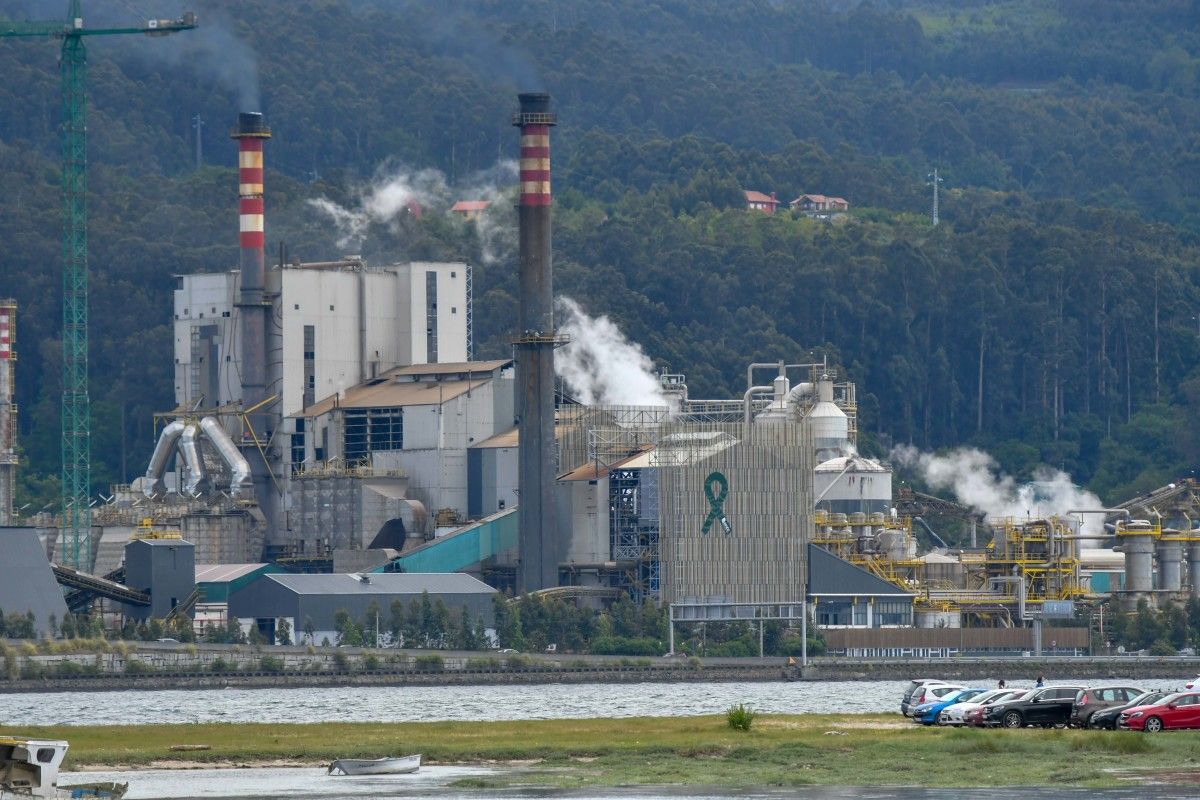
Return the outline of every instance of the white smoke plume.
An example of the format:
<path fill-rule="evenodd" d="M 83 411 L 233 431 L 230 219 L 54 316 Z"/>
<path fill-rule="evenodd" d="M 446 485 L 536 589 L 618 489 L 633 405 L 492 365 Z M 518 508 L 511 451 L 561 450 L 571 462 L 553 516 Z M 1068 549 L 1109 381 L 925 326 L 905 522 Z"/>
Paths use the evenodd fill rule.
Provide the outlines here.
<path fill-rule="evenodd" d="M 606 316 L 593 317 L 584 312 L 578 303 L 567 297 L 559 297 L 556 304 L 560 313 L 559 332 L 570 336 L 570 342 L 555 354 L 555 369 L 579 400 L 586 404 L 649 406 L 666 406 L 667 402 L 652 362 L 639 345 L 628 340 L 615 323 Z"/>
<path fill-rule="evenodd" d="M 958 501 L 983 513 L 992 520 L 1001 517 L 1032 518 L 1066 514 L 1069 510 L 1102 507 L 1100 499 L 1094 494 L 1078 487 L 1065 472 L 1043 465 L 1034 472 L 1034 482 L 1021 484 L 1012 477 L 999 471 L 999 465 L 989 454 L 974 448 L 960 448 L 945 454 L 923 453 L 913 446 L 903 445 L 892 449 L 890 456 L 895 463 L 918 470 L 933 490 L 951 490 Z M 1103 515 L 1085 514 L 1081 533 L 1099 537 L 1103 535 Z"/>
<path fill-rule="evenodd" d="M 430 168 L 415 170 L 392 163 L 381 166 L 372 179 L 351 191 L 352 203 L 343 205 L 324 197 L 307 200 L 308 204 L 333 222 L 338 235 L 337 245 L 343 249 L 358 248 L 369 238 L 372 226 L 384 226 L 393 233 L 398 233 L 400 221 L 408 214 L 446 213 L 456 200 L 481 200 L 489 203 L 488 209 L 469 220 L 477 230 L 483 263 L 494 263 L 511 254 L 516 249 L 516 224 L 509 204 L 502 200 L 514 191 L 517 173 L 515 160 L 502 160 L 492 168 L 473 174 L 452 187 L 442 171 Z"/>

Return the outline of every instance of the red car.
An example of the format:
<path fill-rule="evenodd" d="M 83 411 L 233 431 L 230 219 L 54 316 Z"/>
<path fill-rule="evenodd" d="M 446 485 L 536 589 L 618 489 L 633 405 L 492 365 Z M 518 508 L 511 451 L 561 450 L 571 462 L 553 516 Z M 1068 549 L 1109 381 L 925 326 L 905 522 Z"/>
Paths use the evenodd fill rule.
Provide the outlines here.
<path fill-rule="evenodd" d="M 1134 707 L 1123 711 L 1118 719 L 1118 727 L 1122 729 L 1137 730 L 1154 733 L 1167 729 L 1177 729 L 1200 728 L 1200 692 L 1184 692 L 1169 695 L 1152 705 Z"/>

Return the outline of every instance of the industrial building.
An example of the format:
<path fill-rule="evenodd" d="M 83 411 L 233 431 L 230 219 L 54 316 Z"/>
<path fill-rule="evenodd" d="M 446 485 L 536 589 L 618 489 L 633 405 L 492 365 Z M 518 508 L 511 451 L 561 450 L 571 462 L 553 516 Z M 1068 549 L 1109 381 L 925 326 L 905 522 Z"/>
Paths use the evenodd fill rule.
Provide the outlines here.
<path fill-rule="evenodd" d="M 160 436 L 144 477 L 95 511 L 90 575 L 55 570 L 73 590 L 67 605 L 82 609 L 96 595 L 118 600 L 133 619 L 192 613 L 200 627 L 234 619 L 273 638 L 278 621 L 335 641 L 333 616 L 342 609 L 360 621 L 370 610 L 427 593 L 490 621 L 494 593 L 548 591 L 598 605 L 627 592 L 639 602 L 671 605 L 678 620 L 811 619 L 840 633 L 847 652 L 880 649 L 881 629 L 1019 628 L 1113 593 L 1129 607 L 1200 594 L 1200 531 L 1190 523 L 1200 505 L 1196 482 L 1180 482 L 1105 513 L 1116 549 L 1089 548 L 1074 515 L 985 520 L 976 510 L 895 485 L 888 464 L 859 454 L 856 386 L 827 361 L 750 363 L 741 398 L 691 399 L 683 374 L 660 375 L 664 406 L 583 405 L 555 387 L 555 349 L 566 344 L 554 320 L 551 233 L 550 133 L 557 120 L 547 94 L 522 94 L 514 118 L 520 149 L 518 312 L 511 331 L 512 358 L 472 362 L 471 267 L 464 262 L 373 265 L 356 255 L 325 262 L 265 261 L 264 146 L 271 134 L 260 114 L 241 114 L 233 135 L 239 152 L 239 266 L 181 277 L 174 295 L 175 407 L 159 414 Z M 0 303 L 0 434 L 0 516 L 12 508 L 12 304 Z M 970 546 L 950 548 L 924 517 L 948 513 L 970 524 Z M 858 633 L 870 634 L 872 644 L 853 644 Z M 10 572 L 0 563 L 0 591 Z"/>
<path fill-rule="evenodd" d="M 247 628 L 254 627 L 269 641 L 274 641 L 279 620 L 285 620 L 298 641 L 314 644 L 339 641 L 335 616 L 341 611 L 348 613 L 353 621 L 371 620 L 377 613 L 386 624 L 392 603 L 399 601 L 406 609 L 426 593 L 432 602 L 441 601 L 456 618 L 465 609 L 472 620 L 482 620 L 486 629 L 493 626 L 492 599 L 497 590 L 468 575 L 390 574 L 341 574 L 321 575 L 267 574 L 243 588 L 233 590 L 229 597 L 229 614 Z"/>

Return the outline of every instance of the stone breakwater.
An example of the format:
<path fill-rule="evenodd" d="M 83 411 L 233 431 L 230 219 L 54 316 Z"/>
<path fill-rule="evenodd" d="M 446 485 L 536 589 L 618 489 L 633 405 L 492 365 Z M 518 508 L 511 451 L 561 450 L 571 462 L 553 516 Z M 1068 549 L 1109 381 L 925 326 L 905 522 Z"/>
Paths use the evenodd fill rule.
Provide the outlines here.
<path fill-rule="evenodd" d="M 239 688 L 351 686 L 456 685 L 736 681 L 885 681 L 927 676 L 959 681 L 1032 680 L 1038 676 L 1079 680 L 1134 676 L 1145 679 L 1181 680 L 1200 673 L 1200 658 L 1075 657 L 1027 658 L 955 658 L 899 660 L 814 659 L 803 671 L 781 658 L 713 659 L 509 654 L 331 648 L 151 644 L 113 647 L 96 653 L 46 653 L 31 645 L 7 646 L 0 675 L 0 692 L 27 692 Z"/>

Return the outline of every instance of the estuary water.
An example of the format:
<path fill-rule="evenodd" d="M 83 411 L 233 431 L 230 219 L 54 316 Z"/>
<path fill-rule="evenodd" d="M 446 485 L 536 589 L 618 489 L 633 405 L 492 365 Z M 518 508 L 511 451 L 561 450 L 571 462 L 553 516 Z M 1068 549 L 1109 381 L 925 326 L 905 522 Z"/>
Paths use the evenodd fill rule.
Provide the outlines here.
<path fill-rule="evenodd" d="M 0 695 L 0 725 L 77 725 L 224 722 L 313 723 L 331 721 L 388 722 L 413 721 L 509 720 L 649 716 L 685 716 L 722 713 L 732 705 L 740 702 L 764 713 L 897 712 L 905 681 L 779 683 L 659 683 L 295 688 L 12 694 Z"/>
<path fill-rule="evenodd" d="M 466 686 L 346 687 L 0 694 L 0 725 L 78 725 L 219 722 L 316 723 L 330 721 L 386 722 L 554 719 L 721 714 L 733 704 L 743 703 L 763 713 L 860 713 L 897 712 L 906 681 L 855 681 L 781 682 L 748 682 L 498 685 Z M 1131 684 L 1168 688 L 1183 681 L 1155 680 Z M 995 680 L 975 684 L 995 686 Z M 1065 678 L 1051 683 L 1070 683 Z"/>

